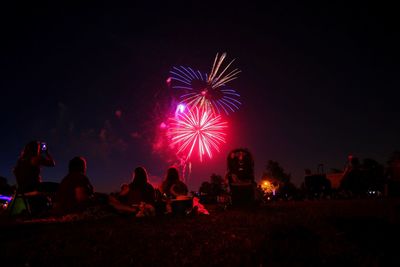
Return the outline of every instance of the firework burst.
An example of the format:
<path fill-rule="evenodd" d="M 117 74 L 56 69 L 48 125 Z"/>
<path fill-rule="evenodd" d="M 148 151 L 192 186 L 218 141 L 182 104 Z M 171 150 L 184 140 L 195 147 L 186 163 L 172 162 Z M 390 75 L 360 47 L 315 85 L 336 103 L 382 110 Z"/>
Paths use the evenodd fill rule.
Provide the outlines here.
<path fill-rule="evenodd" d="M 172 82 L 172 88 L 176 89 L 180 91 L 179 97 L 180 101 L 191 107 L 198 107 L 205 110 L 210 110 L 214 113 L 221 114 L 223 112 L 228 115 L 231 112 L 238 110 L 241 103 L 239 100 L 240 96 L 235 90 L 226 86 L 227 83 L 237 78 L 237 75 L 241 72 L 237 68 L 231 71 L 227 71 L 234 61 L 233 59 L 226 67 L 221 67 L 226 57 L 226 53 L 223 53 L 220 57 L 216 55 L 210 74 L 202 74 L 199 70 L 195 70 L 189 67 L 174 67 L 170 72 L 171 77 L 170 82 Z"/>
<path fill-rule="evenodd" d="M 177 149 L 177 155 L 183 155 L 188 161 L 197 148 L 200 161 L 202 161 L 204 155 L 208 155 L 209 158 L 212 158 L 212 151 L 215 150 L 219 153 L 219 146 L 223 143 L 225 143 L 225 139 L 226 133 L 224 132 L 227 127 L 227 123 L 222 120 L 221 116 L 213 113 L 207 110 L 194 107 L 195 108 L 185 110 L 185 112 L 179 113 L 173 118 L 171 118 L 168 134 L 171 140 L 171 146 L 176 147 Z"/>

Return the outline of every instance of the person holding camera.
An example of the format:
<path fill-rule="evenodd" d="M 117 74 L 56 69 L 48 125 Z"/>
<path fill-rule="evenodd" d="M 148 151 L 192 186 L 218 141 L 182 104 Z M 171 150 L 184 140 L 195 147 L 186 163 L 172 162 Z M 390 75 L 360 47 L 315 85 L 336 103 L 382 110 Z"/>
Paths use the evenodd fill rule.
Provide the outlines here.
<path fill-rule="evenodd" d="M 42 166 L 51 167 L 55 167 L 55 162 L 54 160 L 48 151 L 46 142 L 35 141 L 31 141 L 25 146 L 18 159 L 16 165 L 13 170 L 16 179 L 18 191 L 24 193 L 35 191 L 43 191 L 41 184 L 42 183 L 41 170 Z"/>
<path fill-rule="evenodd" d="M 55 163 L 51 155 L 49 154 L 46 143 L 34 140 L 30 142 L 26 145 L 21 153 L 13 170 L 17 184 L 16 197 L 22 196 L 26 204 L 26 211 L 31 215 L 40 215 L 45 214 L 50 210 L 52 205 L 51 194 L 53 183 L 42 183 L 41 170 L 42 166 L 54 167 Z"/>

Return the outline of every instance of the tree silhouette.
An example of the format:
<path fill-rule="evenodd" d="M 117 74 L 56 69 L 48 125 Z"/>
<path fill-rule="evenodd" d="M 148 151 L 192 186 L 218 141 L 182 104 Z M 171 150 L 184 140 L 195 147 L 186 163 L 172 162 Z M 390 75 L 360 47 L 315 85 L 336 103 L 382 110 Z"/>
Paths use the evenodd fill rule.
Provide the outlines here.
<path fill-rule="evenodd" d="M 384 166 L 376 161 L 376 160 L 369 158 L 367 158 L 363 160 L 361 168 L 362 168 L 364 175 L 364 183 L 365 183 L 364 187 L 370 190 L 378 190 L 382 192 L 384 187 Z"/>
<path fill-rule="evenodd" d="M 384 177 L 384 169 L 383 165 L 379 163 L 375 160 L 370 158 L 366 158 L 362 160 L 362 162 L 357 159 L 359 158 L 353 158 L 350 164 L 345 169 L 343 177 L 341 181 L 340 189 L 354 196 L 365 196 L 371 192 L 375 192 L 379 191 L 383 193 L 385 180 Z"/>
<path fill-rule="evenodd" d="M 286 173 L 283 168 L 283 167 L 280 166 L 279 162 L 271 160 L 269 160 L 266 166 L 266 169 L 263 176 L 267 176 L 278 180 L 285 184 L 290 182 L 291 178 L 291 174 Z"/>
<path fill-rule="evenodd" d="M 387 168 L 385 173 L 385 177 L 387 181 L 388 187 L 388 192 L 389 196 L 400 196 L 400 151 L 394 151 L 387 162 Z"/>
<path fill-rule="evenodd" d="M 298 196 L 298 190 L 296 186 L 290 181 L 291 179 L 291 174 L 286 173 L 284 169 L 280 166 L 279 162 L 271 160 L 270 159 L 266 165 L 266 168 L 263 174 L 264 177 L 268 177 L 276 180 L 280 183 L 279 187 L 277 191 L 277 197 L 285 200 L 297 198 Z"/>

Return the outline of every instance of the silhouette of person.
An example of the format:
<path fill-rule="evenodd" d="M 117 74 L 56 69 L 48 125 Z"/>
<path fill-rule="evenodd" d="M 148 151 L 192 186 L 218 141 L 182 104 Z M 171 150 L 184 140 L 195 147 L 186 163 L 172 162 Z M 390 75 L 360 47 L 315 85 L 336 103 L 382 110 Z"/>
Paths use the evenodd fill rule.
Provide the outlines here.
<path fill-rule="evenodd" d="M 227 159 L 227 171 L 225 175 L 225 180 L 227 181 L 231 196 L 231 201 L 233 205 L 242 204 L 249 204 L 254 203 L 255 197 L 255 193 L 257 186 L 255 181 L 254 170 L 254 160 L 252 155 L 247 148 L 238 148 L 229 152 Z"/>
<path fill-rule="evenodd" d="M 143 167 L 136 167 L 133 173 L 133 177 L 132 182 L 128 185 L 128 189 L 126 186 L 121 186 L 121 192 L 116 197 L 109 195 L 109 204 L 117 211 L 121 213 L 136 213 L 139 209 L 139 204 L 144 203 L 154 205 L 155 201 L 155 190 L 153 186 L 148 182 L 148 175 L 146 169 Z"/>
<path fill-rule="evenodd" d="M 137 167 L 134 171 L 133 179 L 129 186 L 129 190 L 126 191 L 127 201 L 128 204 L 139 204 L 140 202 L 144 202 L 150 204 L 154 204 L 155 198 L 155 192 L 154 188 L 148 181 L 148 176 L 147 172 L 144 167 Z"/>
<path fill-rule="evenodd" d="M 227 161 L 228 171 L 225 176 L 225 179 L 228 181 L 229 185 L 241 183 L 249 183 L 255 185 L 254 168 L 254 161 L 252 156 L 248 149 L 239 148 L 233 150 L 228 154 Z"/>
<path fill-rule="evenodd" d="M 364 193 L 363 182 L 362 178 L 361 165 L 359 159 L 350 154 L 348 157 L 348 161 L 344 171 L 340 186 L 341 189 L 346 191 L 350 193 L 354 196 L 360 196 Z"/>
<path fill-rule="evenodd" d="M 63 213 L 68 213 L 84 211 L 88 207 L 94 204 L 94 190 L 92 185 L 89 179 L 86 175 L 87 165 L 85 158 L 81 157 L 75 157 L 69 161 L 69 171 L 67 175 L 63 178 L 59 186 L 56 199 L 56 208 L 58 212 Z"/>
<path fill-rule="evenodd" d="M 186 184 L 182 181 L 180 179 L 179 173 L 177 168 L 173 167 L 169 167 L 167 171 L 165 178 L 161 185 L 161 192 L 167 196 L 169 198 L 176 198 L 179 196 L 187 196 L 188 192 L 188 188 Z"/>
<path fill-rule="evenodd" d="M 13 170 L 14 176 L 15 174 L 18 190 L 21 192 L 44 191 L 41 185 L 42 182 L 41 171 L 41 166 L 51 167 L 55 167 L 55 162 L 49 152 L 47 148 L 47 144 L 43 142 L 37 141 L 31 141 L 25 146 L 18 159 L 16 165 Z"/>

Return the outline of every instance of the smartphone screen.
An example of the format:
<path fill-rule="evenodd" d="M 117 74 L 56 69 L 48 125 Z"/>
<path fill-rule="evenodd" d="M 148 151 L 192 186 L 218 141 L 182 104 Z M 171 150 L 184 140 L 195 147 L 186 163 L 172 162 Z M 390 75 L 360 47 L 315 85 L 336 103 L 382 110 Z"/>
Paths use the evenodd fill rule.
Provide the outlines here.
<path fill-rule="evenodd" d="M 47 150 L 47 144 L 45 142 L 41 142 L 41 147 L 40 148 L 41 152 L 46 152 Z"/>

